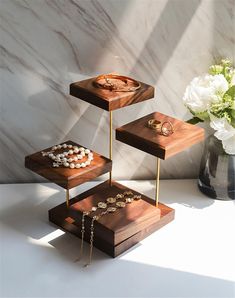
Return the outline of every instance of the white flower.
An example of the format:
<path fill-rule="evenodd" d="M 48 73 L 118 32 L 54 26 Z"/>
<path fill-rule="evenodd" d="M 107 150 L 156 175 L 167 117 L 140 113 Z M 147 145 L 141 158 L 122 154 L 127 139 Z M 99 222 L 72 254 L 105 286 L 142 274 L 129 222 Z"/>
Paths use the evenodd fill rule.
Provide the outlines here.
<path fill-rule="evenodd" d="M 235 128 L 229 124 L 227 120 L 224 118 L 218 118 L 212 115 L 210 115 L 211 123 L 210 121 L 210 126 L 217 131 L 214 134 L 218 139 L 222 141 L 223 147 L 226 153 L 229 154 L 235 154 Z"/>
<path fill-rule="evenodd" d="M 184 102 L 187 107 L 196 114 L 208 111 L 210 108 L 211 103 L 214 103 L 222 101 L 222 97 L 224 93 L 228 90 L 228 83 L 224 76 L 220 74 L 218 75 L 210 75 L 206 74 L 206 75 L 194 78 L 191 82 L 186 89 L 183 99 Z"/>

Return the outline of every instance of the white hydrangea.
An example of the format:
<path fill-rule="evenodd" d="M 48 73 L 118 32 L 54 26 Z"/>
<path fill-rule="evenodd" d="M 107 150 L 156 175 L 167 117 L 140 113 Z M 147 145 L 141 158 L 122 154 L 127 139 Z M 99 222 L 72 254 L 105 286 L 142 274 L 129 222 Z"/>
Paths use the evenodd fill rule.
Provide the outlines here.
<path fill-rule="evenodd" d="M 229 124 L 227 120 L 224 118 L 218 118 L 212 115 L 210 115 L 210 126 L 217 131 L 214 134 L 218 139 L 222 141 L 223 147 L 226 153 L 229 154 L 235 154 L 235 128 Z"/>
<path fill-rule="evenodd" d="M 200 76 L 193 79 L 186 89 L 183 99 L 184 103 L 190 110 L 196 114 L 206 112 L 209 110 L 211 103 L 220 102 L 224 93 L 228 90 L 228 82 L 222 74 L 217 75 L 213 75 L 205 74 L 207 75 Z"/>

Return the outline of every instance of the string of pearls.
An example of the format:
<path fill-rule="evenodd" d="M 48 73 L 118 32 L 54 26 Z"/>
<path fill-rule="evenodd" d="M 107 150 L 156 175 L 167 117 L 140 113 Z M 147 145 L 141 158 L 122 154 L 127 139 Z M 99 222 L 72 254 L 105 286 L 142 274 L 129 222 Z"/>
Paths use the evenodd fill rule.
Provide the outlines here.
<path fill-rule="evenodd" d="M 42 156 L 46 156 L 50 158 L 53 162 L 53 167 L 58 167 L 63 166 L 67 168 L 75 169 L 84 168 L 90 165 L 92 160 L 93 160 L 93 153 L 88 149 L 86 149 L 82 147 L 72 146 L 74 145 L 63 143 L 65 144 L 57 145 L 53 146 L 50 151 L 44 152 L 46 151 L 42 151 Z M 62 153 L 54 154 L 56 150 L 60 150 L 62 149 L 70 149 L 67 151 L 63 151 Z M 87 160 L 83 162 L 79 162 L 77 161 L 84 159 L 82 158 L 87 155 Z"/>

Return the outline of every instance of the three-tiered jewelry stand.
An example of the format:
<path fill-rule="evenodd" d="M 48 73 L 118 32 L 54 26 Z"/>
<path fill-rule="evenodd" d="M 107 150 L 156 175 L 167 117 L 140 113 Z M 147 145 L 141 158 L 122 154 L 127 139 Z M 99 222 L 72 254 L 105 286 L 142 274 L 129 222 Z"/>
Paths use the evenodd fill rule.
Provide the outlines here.
<path fill-rule="evenodd" d="M 134 121 L 121 127 L 116 130 L 116 138 L 120 141 L 157 157 L 156 186 L 156 194 L 155 201 L 141 193 L 141 199 L 112 214 L 107 214 L 95 223 L 95 230 L 94 245 L 112 257 L 116 257 L 152 233 L 165 225 L 174 219 L 175 213 L 173 209 L 159 202 L 160 159 L 166 159 L 204 139 L 204 131 L 200 128 L 171 117 L 156 112 Z M 95 78 L 84 80 L 70 85 L 70 94 L 89 103 L 109 112 L 109 159 L 94 152 L 94 159 L 92 163 L 88 168 L 80 169 L 52 168 L 42 157 L 40 152 L 34 154 L 26 157 L 25 166 L 42 176 L 66 189 L 66 202 L 55 207 L 49 211 L 49 217 L 50 221 L 81 238 L 82 210 L 89 210 L 99 202 L 109 197 L 114 197 L 119 193 L 126 191 L 130 191 L 135 194 L 139 193 L 120 184 L 112 180 L 112 153 L 113 135 L 112 112 L 117 109 L 140 102 L 145 101 L 154 97 L 154 88 L 144 83 L 140 82 L 140 87 L 135 92 L 117 92 L 95 87 L 94 82 Z M 69 200 L 69 189 L 76 186 L 93 179 L 109 171 L 109 179 L 95 187 Z M 150 119 L 155 119 L 162 122 L 167 121 L 171 122 L 174 128 L 174 133 L 168 137 L 159 134 L 155 131 L 149 128 L 147 124 Z M 85 224 L 85 231 L 84 240 L 90 242 L 90 229 L 92 220 L 92 216 L 88 215 Z M 65 143 L 77 145 L 70 141 Z"/>

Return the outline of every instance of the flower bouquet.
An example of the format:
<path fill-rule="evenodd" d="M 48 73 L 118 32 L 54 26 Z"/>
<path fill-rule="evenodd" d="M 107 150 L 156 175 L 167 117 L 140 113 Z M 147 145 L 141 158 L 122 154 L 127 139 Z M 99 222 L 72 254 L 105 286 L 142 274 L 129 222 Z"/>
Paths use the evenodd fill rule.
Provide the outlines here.
<path fill-rule="evenodd" d="M 183 99 L 184 103 L 194 117 L 187 122 L 194 124 L 205 121 L 209 122 L 210 126 L 215 130 L 214 137 L 210 137 L 207 142 L 201 163 L 201 167 L 199 175 L 199 187 L 201 191 L 214 198 L 223 199 L 235 199 L 235 71 L 230 60 L 222 60 L 220 64 L 212 65 L 209 69 L 208 73 L 193 79 L 186 89 Z"/>
<path fill-rule="evenodd" d="M 183 99 L 186 106 L 193 115 L 194 116 L 189 122 L 193 124 L 207 120 L 210 122 L 210 126 L 216 131 L 214 135 L 220 140 L 222 141 L 223 147 L 226 153 L 231 154 L 235 154 L 235 70 L 229 60 L 222 60 L 220 64 L 216 65 L 212 65 L 209 69 L 209 73 L 199 77 L 194 78 L 186 89 Z"/>

